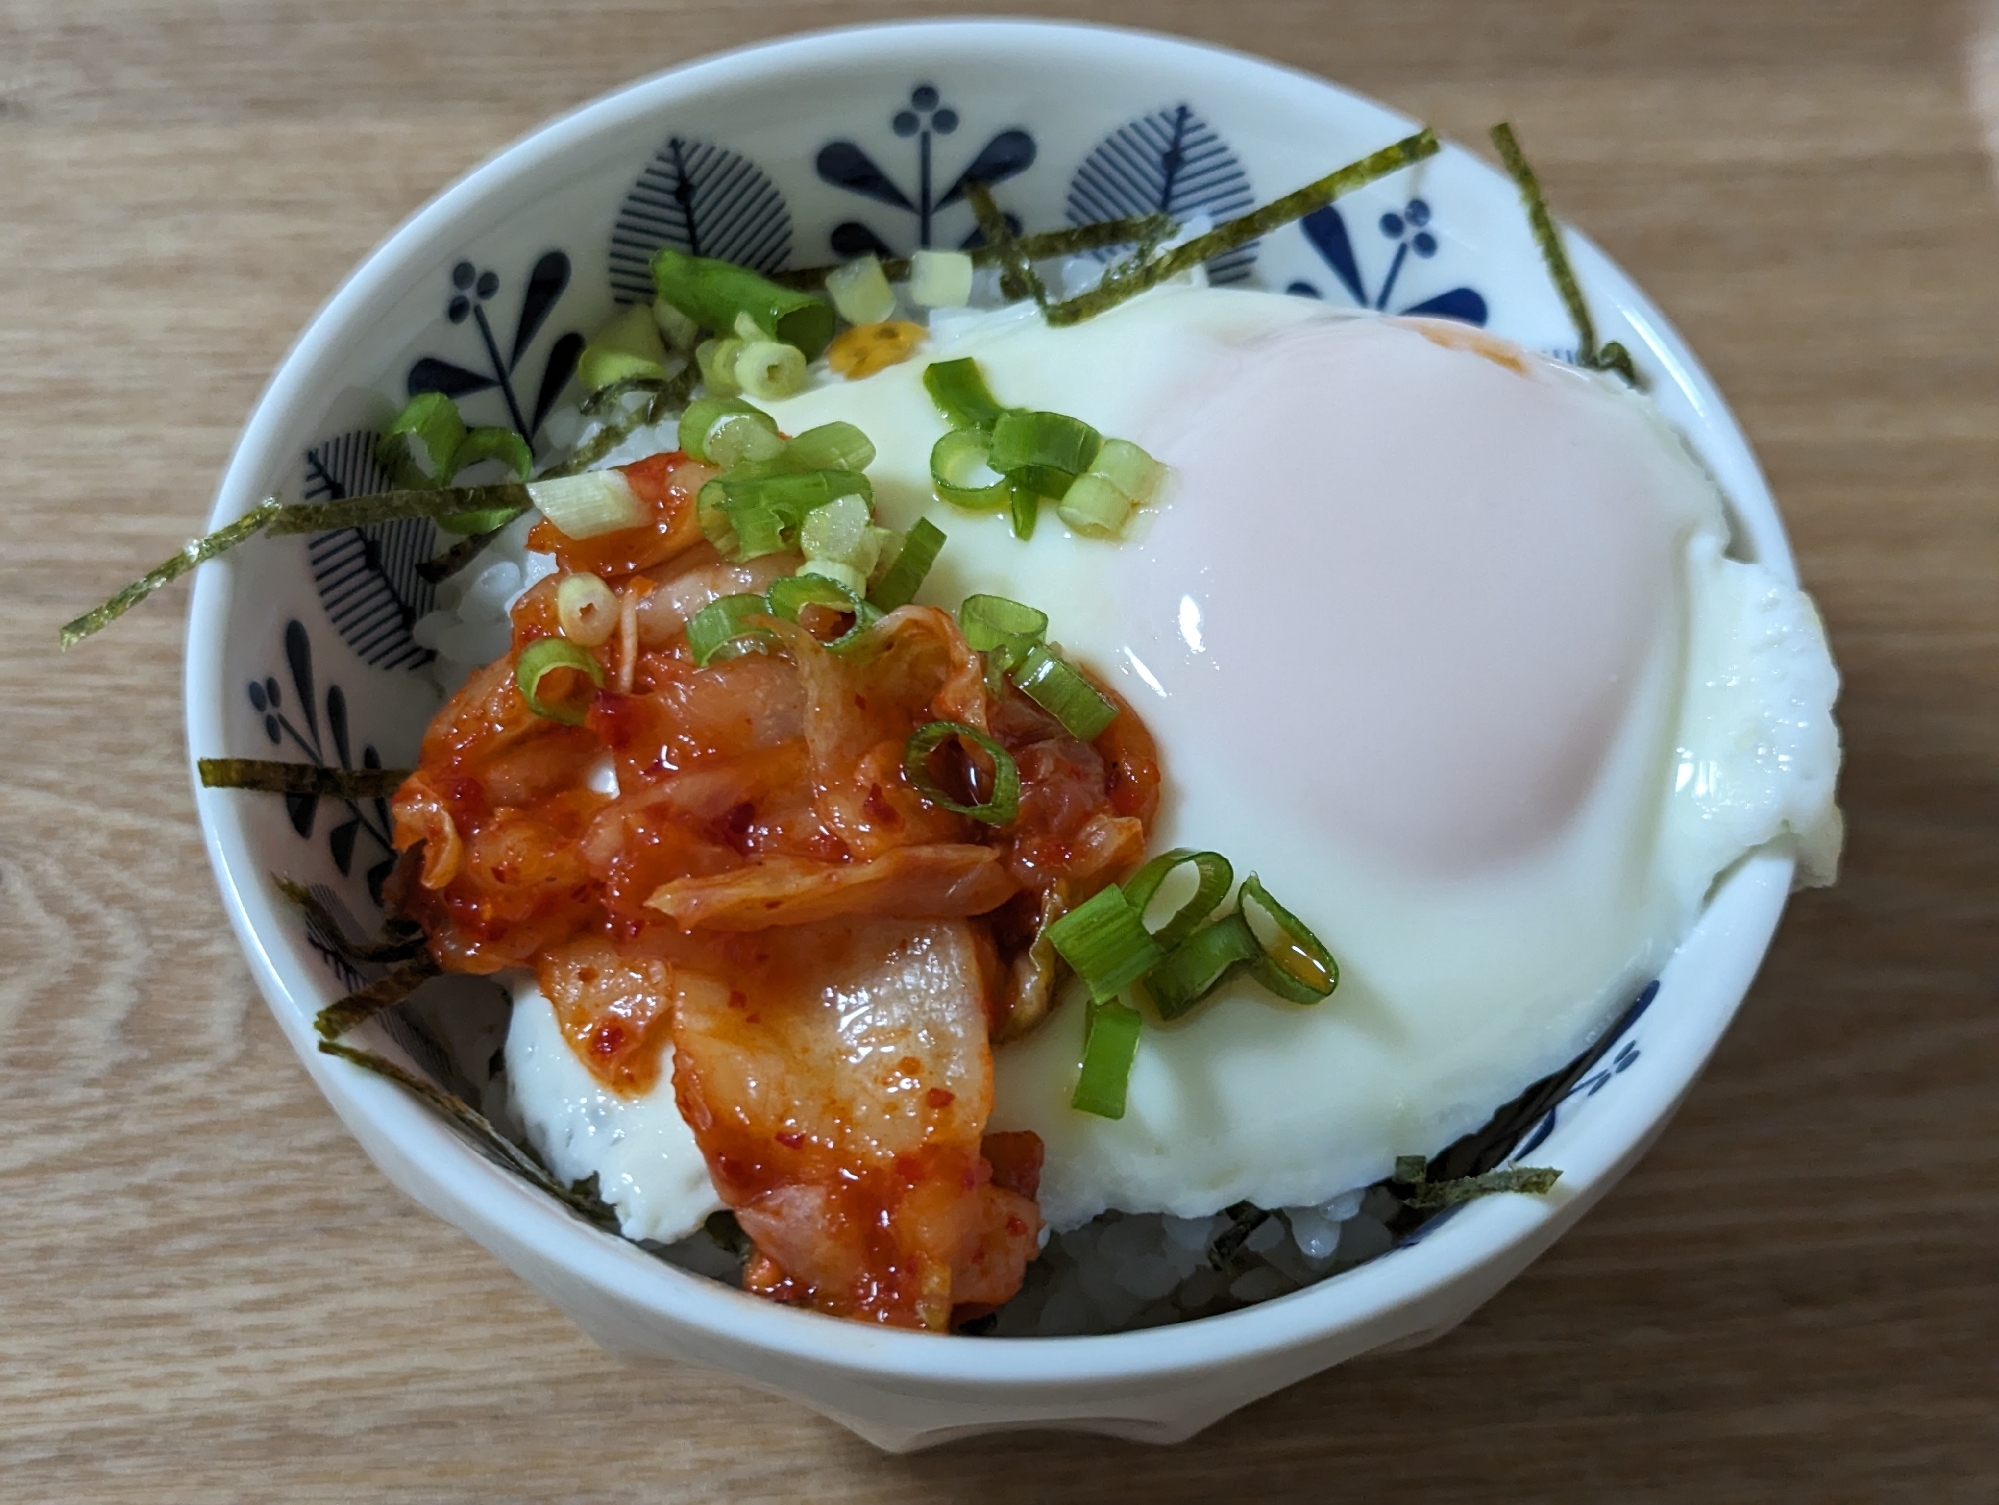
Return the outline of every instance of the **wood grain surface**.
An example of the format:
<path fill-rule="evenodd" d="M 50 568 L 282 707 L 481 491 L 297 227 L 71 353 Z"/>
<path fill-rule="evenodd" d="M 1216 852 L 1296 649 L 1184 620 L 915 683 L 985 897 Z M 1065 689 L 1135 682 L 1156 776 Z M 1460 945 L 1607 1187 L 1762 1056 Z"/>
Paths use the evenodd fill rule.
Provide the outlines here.
<path fill-rule="evenodd" d="M 296 331 L 349 267 L 439 186 L 558 109 L 702 52 L 799 29 L 933 8 L 787 0 L 339 0 L 0 0 L 0 499 L 11 544 L 0 564 L 0 1497 L 8 1500 L 589 1499 L 902 1501 L 1396 1499 L 1698 1502 L 1999 1499 L 1999 504 L 1999 194 L 1978 109 L 1999 114 L 1999 16 L 1916 0 L 1096 2 L 1059 10 L 1222 41 L 1340 79 L 1474 142 L 1492 119 L 1515 120 L 1557 202 L 1655 295 L 1709 363 L 1765 461 L 1843 669 L 1850 855 L 1840 887 L 1798 899 L 1736 1029 L 1675 1125 L 1640 1169 L 1550 1255 L 1451 1338 L 1423 1351 L 1324 1374 L 1171 1451 L 1050 1434 L 888 1459 L 812 1415 L 702 1371 L 621 1369 L 462 1235 L 409 1205 L 376 1174 L 310 1087 L 257 998 L 224 919 L 194 827 L 179 723 L 183 587 L 60 659 L 54 628 L 196 532 L 238 427 Z"/>

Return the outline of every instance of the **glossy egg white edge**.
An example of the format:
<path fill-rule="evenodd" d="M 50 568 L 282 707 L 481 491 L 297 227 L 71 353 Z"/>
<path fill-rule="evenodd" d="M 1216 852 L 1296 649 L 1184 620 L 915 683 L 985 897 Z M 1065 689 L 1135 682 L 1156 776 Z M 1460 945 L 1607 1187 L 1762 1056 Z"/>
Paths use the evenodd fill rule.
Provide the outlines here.
<path fill-rule="evenodd" d="M 1295 1297 L 1184 1327 L 1014 1346 L 853 1329 L 719 1290 L 571 1217 L 392 1084 L 318 1053 L 311 1017 L 339 993 L 267 876 L 299 860 L 281 811 L 196 786 L 191 792 L 226 910 L 260 990 L 316 1085 L 387 1176 L 414 1199 L 474 1235 L 616 1353 L 701 1358 L 810 1403 L 888 1447 L 1038 1420 L 1168 1439 L 1329 1363 L 1462 1315 L 1525 1265 L 1635 1162 L 1699 1072 L 1738 1007 L 1780 917 L 1793 864 L 1780 851 L 1749 859 L 1727 875 L 1664 976 L 1660 1001 L 1646 1018 L 1644 1059 L 1611 1092 L 1577 1101 L 1542 1148 L 1566 1173 L 1552 1199 L 1492 1199 L 1464 1209 L 1424 1242 Z M 536 131 L 438 196 L 369 256 L 307 327 L 253 411 L 216 495 L 210 526 L 220 526 L 282 486 L 343 392 L 377 389 L 427 339 L 434 289 L 459 257 L 532 253 L 547 225 L 601 222 L 661 136 L 691 120 L 729 120 L 732 101 L 796 99 L 806 111 L 833 111 L 850 88 L 880 92 L 911 73 L 949 67 L 1009 88 L 1029 77 L 1049 91 L 1051 121 L 1085 98 L 1112 112 L 1142 112 L 1157 95 L 1197 92 L 1236 119 L 1262 121 L 1253 144 L 1260 180 L 1304 181 L 1332 146 L 1364 150 L 1406 132 L 1409 120 L 1320 80 L 1244 55 L 1147 33 L 1051 23 L 946 21 L 856 28 L 756 46 L 649 78 Z M 1782 523 L 1753 455 L 1718 389 L 1663 313 L 1590 242 L 1569 232 L 1570 254 L 1604 337 L 1623 340 L 1654 380 L 1655 397 L 1732 498 L 1740 552 L 1795 580 Z M 194 754 L 256 750 L 238 687 L 266 672 L 266 646 L 309 585 L 301 541 L 204 568 L 193 583 L 186 658 L 186 732 Z M 1470 236 L 1489 281 L 1509 291 L 1497 328 L 1537 346 L 1559 347 L 1567 333 L 1504 181 L 1462 149 L 1448 147 L 1426 180 L 1485 208 Z M 377 725 L 408 727 L 399 750 L 412 749 L 433 696 L 341 658 Z M 1389 205 L 1400 184 L 1357 196 L 1359 207 Z M 596 193 L 558 201 L 570 184 Z"/>

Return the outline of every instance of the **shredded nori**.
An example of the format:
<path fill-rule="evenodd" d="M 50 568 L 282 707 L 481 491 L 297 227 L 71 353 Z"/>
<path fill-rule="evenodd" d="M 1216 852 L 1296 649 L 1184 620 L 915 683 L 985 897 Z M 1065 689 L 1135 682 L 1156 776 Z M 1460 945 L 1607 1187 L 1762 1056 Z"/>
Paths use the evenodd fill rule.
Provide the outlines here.
<path fill-rule="evenodd" d="M 1548 273 L 1567 310 L 1578 337 L 1577 364 L 1590 369 L 1616 371 L 1630 386 L 1640 385 L 1629 351 L 1620 343 L 1613 341 L 1598 347 L 1594 320 L 1567 256 L 1559 230 L 1548 207 L 1537 175 L 1525 156 L 1509 123 L 1503 122 L 1492 127 L 1489 134 L 1510 176 L 1514 179 L 1529 218 L 1532 233 Z"/>
<path fill-rule="evenodd" d="M 423 983 L 441 974 L 437 962 L 426 953 L 406 963 L 384 977 L 343 997 L 319 1011 L 314 1020 L 315 1029 L 327 1041 L 335 1040 L 407 997 Z"/>
<path fill-rule="evenodd" d="M 501 1133 L 485 1116 L 459 1098 L 376 1053 L 323 1039 L 317 1048 L 394 1082 L 461 1127 L 493 1152 L 518 1173 L 600 1229 L 616 1234 L 619 1225 L 615 1213 L 583 1187 L 564 1186 L 534 1157 Z"/>
<path fill-rule="evenodd" d="M 203 758 L 196 761 L 202 787 L 247 790 L 280 794 L 358 800 L 392 797 L 411 774 L 409 769 L 350 769 L 279 760 L 231 758 Z"/>
<path fill-rule="evenodd" d="M 1212 1242 L 1207 1252 L 1207 1262 L 1212 1269 L 1224 1274 L 1234 1273 L 1243 1246 L 1252 1234 L 1274 1214 L 1247 1201 L 1234 1204 L 1223 1210 L 1231 1222 Z"/>
<path fill-rule="evenodd" d="M 260 532 L 282 507 L 275 497 L 267 499 L 235 521 L 202 538 L 190 540 L 183 549 L 91 611 L 65 624 L 59 631 L 60 647 L 65 649 L 108 625 L 162 586 Z"/>
<path fill-rule="evenodd" d="M 338 953 L 349 961 L 368 963 L 388 963 L 406 961 L 422 953 L 426 943 L 423 931 L 413 922 L 396 916 L 388 920 L 374 941 L 357 942 L 348 938 L 340 924 L 308 887 L 288 878 L 273 873 L 273 879 L 280 891 L 304 912 L 309 922 Z"/>
<path fill-rule="evenodd" d="M 1440 1182 L 1427 1182 L 1416 1188 L 1407 1200 L 1410 1205 L 1420 1208 L 1442 1208 L 1490 1194 L 1509 1193 L 1544 1195 L 1550 1192 L 1562 1174 L 1559 1169 L 1546 1167 L 1508 1167 L 1475 1176 Z"/>
<path fill-rule="evenodd" d="M 1036 304 L 1045 308 L 1049 302 L 1046 288 L 986 184 L 976 179 L 966 183 L 966 196 L 973 210 L 985 243 L 993 247 L 1001 267 L 1001 292 L 1007 299 L 1016 300 L 1032 297 Z"/>
<path fill-rule="evenodd" d="M 1050 325 L 1069 325 L 1096 316 L 1132 296 L 1309 214 L 1347 193 L 1435 154 L 1441 148 L 1435 134 L 1427 128 L 1170 250 L 1112 268 L 1097 288 L 1046 309 Z"/>

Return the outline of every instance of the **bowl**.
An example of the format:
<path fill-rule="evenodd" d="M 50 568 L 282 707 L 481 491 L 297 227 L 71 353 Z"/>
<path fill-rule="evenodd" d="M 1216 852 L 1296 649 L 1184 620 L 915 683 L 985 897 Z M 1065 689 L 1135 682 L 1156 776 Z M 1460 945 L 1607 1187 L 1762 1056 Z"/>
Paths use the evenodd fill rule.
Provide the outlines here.
<path fill-rule="evenodd" d="M 381 488 L 372 435 L 413 389 L 458 395 L 470 421 L 533 428 L 561 391 L 582 340 L 624 297 L 647 295 L 646 254 L 662 241 L 765 266 L 822 262 L 869 247 L 961 244 L 973 227 L 962 176 L 985 178 L 1031 229 L 1160 208 L 1225 218 L 1409 133 L 1413 122 L 1328 83 L 1242 54 L 1138 32 L 1043 22 L 950 20 L 839 30 L 743 49 L 646 79 L 544 126 L 440 194 L 364 261 L 301 335 L 252 414 L 217 495 L 211 526 L 233 519 L 270 491 L 315 499 Z M 1792 876 L 1788 857 L 1761 851 L 1730 870 L 1645 1006 L 1627 1016 L 1529 1131 L 1535 1161 L 1564 1172 L 1550 1197 L 1493 1197 L 1462 1206 L 1375 1260 L 1276 1301 L 1179 1325 L 1091 1338 L 987 1339 L 868 1328 L 770 1304 L 682 1271 L 564 1210 L 398 1086 L 317 1050 L 312 1016 L 361 978 L 274 888 L 273 873 L 305 881 L 356 934 L 372 928 L 391 855 L 384 802 L 268 798 L 196 789 L 203 834 L 229 913 L 268 1004 L 314 1080 L 365 1150 L 400 1189 L 486 1246 L 614 1354 L 631 1361 L 696 1361 L 797 1400 L 896 1451 L 1002 1429 L 1063 1427 L 1160 1442 L 1182 1439 L 1241 1405 L 1350 1357 L 1435 1339 L 1505 1285 L 1623 1175 L 1670 1119 L 1734 1015 L 1777 925 Z M 280 756 L 339 766 L 409 766 L 437 698 L 410 627 L 430 598 L 414 566 L 436 548 L 431 524 L 415 522 L 254 545 L 201 572 L 192 599 L 186 666 L 187 737 L 194 756 Z M 1574 343 L 1509 181 L 1453 147 L 1211 267 L 1213 279 L 1468 321 L 1556 354 Z M 1622 341 L 1732 502 L 1738 550 L 1794 578 L 1781 520 L 1744 439 L 1712 382 L 1657 309 L 1598 250 L 1570 240 L 1602 337 Z"/>

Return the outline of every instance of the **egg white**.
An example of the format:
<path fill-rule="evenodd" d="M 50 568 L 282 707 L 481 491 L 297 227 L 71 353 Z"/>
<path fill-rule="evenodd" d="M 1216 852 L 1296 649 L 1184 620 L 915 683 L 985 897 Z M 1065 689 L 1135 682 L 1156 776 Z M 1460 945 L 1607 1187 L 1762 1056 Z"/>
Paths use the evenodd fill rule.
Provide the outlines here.
<path fill-rule="evenodd" d="M 997 1051 L 994 1129 L 1033 1129 L 1048 1147 L 1040 1201 L 1051 1227 L 1070 1228 L 1109 1208 L 1197 1217 L 1243 1199 L 1265 1206 L 1312 1204 L 1385 1175 L 1396 1155 L 1434 1151 L 1583 1046 L 1659 968 L 1692 923 L 1717 872 L 1765 841 L 1796 841 L 1808 876 L 1827 881 L 1838 847 L 1833 666 L 1808 598 L 1758 566 L 1726 558 L 1727 527 L 1716 487 L 1645 402 L 1608 382 L 1532 358 L 1524 375 L 1400 325 L 1269 293 L 1169 288 L 1069 330 L 1006 314 L 959 321 L 917 359 L 854 384 L 831 379 L 769 409 L 787 433 L 841 418 L 869 433 L 880 520 L 900 529 L 927 514 L 950 539 L 919 599 L 949 607 L 978 590 L 1041 606 L 1067 653 L 1117 682 L 1158 739 L 1167 790 L 1152 847 L 1213 847 L 1262 881 L 1340 957 L 1343 982 L 1330 1001 L 1302 1009 L 1236 980 L 1185 1020 L 1145 1031 L 1121 1121 L 1070 1108 L 1083 1034 L 1075 990 L 1035 1034 Z M 1047 508 L 1032 540 L 1015 540 L 1003 515 L 970 516 L 933 499 L 926 460 L 943 427 L 920 382 L 927 360 L 973 354 L 1001 403 L 1064 412 L 1142 444 L 1176 468 L 1166 493 L 1119 543 L 1078 539 Z M 669 1088 L 610 1102 L 563 1046 L 543 1003 L 515 1013 L 536 1064 L 512 1083 L 539 1148 L 622 1193 L 626 1232 L 664 1239 L 690 1230 L 717 1204 Z"/>

